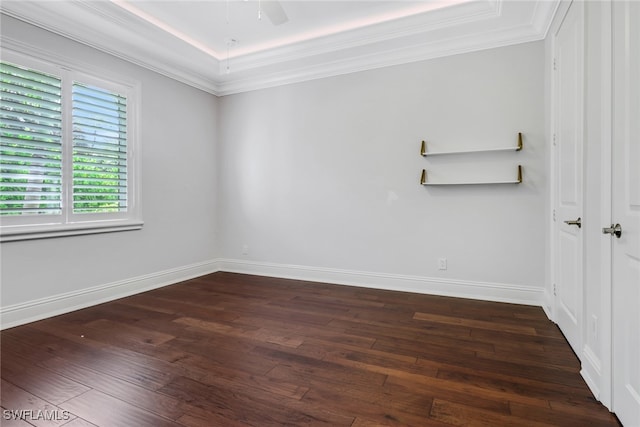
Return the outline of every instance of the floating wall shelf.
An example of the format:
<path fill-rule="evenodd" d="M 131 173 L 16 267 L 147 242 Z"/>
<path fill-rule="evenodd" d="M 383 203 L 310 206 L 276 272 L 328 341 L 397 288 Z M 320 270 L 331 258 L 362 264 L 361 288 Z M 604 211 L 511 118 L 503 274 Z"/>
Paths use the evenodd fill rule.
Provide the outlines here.
<path fill-rule="evenodd" d="M 522 183 L 522 166 L 518 165 L 517 173 L 517 177 L 515 180 L 499 181 L 472 181 L 450 182 L 428 182 L 427 177 L 427 171 L 423 168 L 420 180 L 420 185 L 431 186 L 442 186 L 465 185 L 483 185 L 506 184 L 517 184 Z"/>
<path fill-rule="evenodd" d="M 522 133 L 518 133 L 518 137 L 517 146 L 513 147 L 504 147 L 481 149 L 460 150 L 448 151 L 427 152 L 426 147 L 426 142 L 423 140 L 421 144 L 421 149 L 420 154 L 423 156 L 429 156 L 448 155 L 459 154 L 476 153 L 491 152 L 514 151 L 519 151 L 523 149 Z"/>

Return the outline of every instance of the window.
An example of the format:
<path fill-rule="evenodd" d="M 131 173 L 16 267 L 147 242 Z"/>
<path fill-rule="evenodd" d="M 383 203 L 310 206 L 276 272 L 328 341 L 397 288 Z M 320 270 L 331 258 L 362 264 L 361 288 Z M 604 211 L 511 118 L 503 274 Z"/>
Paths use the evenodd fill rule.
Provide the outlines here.
<path fill-rule="evenodd" d="M 8 51 L 0 63 L 1 100 L 0 105 L 0 225 L 2 241 L 136 229 L 142 226 L 139 202 L 135 112 L 136 90 L 135 85 L 118 83 L 81 71 L 73 70 Z"/>

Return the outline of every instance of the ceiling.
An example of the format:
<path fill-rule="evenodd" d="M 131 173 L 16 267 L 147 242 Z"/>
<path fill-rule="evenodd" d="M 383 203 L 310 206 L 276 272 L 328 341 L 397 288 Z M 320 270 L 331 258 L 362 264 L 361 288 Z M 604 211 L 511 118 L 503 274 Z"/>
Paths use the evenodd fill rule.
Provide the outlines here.
<path fill-rule="evenodd" d="M 120 57 L 217 95 L 223 95 L 403 63 L 544 39 L 560 0 L 427 0 L 417 1 L 353 0 L 279 1 L 289 21 L 274 26 L 267 14 L 272 0 L 146 0 L 140 1 L 110 0 L 20 1 L 2 0 L 0 10 L 4 13 Z"/>

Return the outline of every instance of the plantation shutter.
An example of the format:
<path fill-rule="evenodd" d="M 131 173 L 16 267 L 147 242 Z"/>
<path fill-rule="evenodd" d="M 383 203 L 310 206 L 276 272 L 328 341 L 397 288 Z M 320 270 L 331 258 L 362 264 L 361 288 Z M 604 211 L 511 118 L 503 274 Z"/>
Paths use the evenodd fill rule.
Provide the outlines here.
<path fill-rule="evenodd" d="M 104 89 L 75 82 L 73 88 L 73 213 L 120 212 L 127 211 L 127 108 L 126 97 Z"/>
<path fill-rule="evenodd" d="M 62 209 L 62 144 L 61 79 L 57 77 L 28 68 L 2 62 L 0 66 L 0 85 L 1 89 L 0 108 L 0 215 L 60 214 Z"/>

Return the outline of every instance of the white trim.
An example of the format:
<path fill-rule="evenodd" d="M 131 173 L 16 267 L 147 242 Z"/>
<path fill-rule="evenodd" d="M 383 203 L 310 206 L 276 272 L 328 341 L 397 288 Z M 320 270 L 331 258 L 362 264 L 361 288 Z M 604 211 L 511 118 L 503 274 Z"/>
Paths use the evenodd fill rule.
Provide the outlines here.
<path fill-rule="evenodd" d="M 44 48 L 11 37 L 4 34 L 0 34 L 0 40 L 3 57 L 5 50 L 19 56 L 26 61 L 38 61 L 48 67 L 58 67 L 64 69 L 72 68 L 76 72 L 87 74 L 93 78 L 104 80 L 117 85 L 129 87 L 129 90 L 135 90 L 134 96 L 140 96 L 141 86 L 141 82 L 127 75 L 121 74 L 105 68 L 97 66 L 93 63 L 80 60 L 75 57 L 67 55 L 52 52 Z"/>
<path fill-rule="evenodd" d="M 551 46 L 549 51 L 551 72 L 550 115 L 549 140 L 551 144 L 550 157 L 550 191 L 551 207 L 556 220 L 551 222 L 550 261 L 551 290 L 553 303 L 552 307 L 553 321 L 558 323 L 558 311 L 559 299 L 557 295 L 557 280 L 559 280 L 557 272 L 559 251 L 558 250 L 559 242 L 558 238 L 561 219 L 558 214 L 559 204 L 558 180 L 560 176 L 558 158 L 559 154 L 554 136 L 559 137 L 557 128 L 558 102 L 558 77 L 556 60 L 557 46 L 556 40 L 571 7 L 578 8 L 580 14 L 582 34 L 579 59 L 582 59 L 583 75 L 581 79 L 582 87 L 580 97 L 580 104 L 584 106 L 585 90 L 585 75 L 584 64 L 586 52 L 585 15 L 584 4 L 568 0 L 557 9 L 555 19 L 550 29 Z M 584 315 L 585 307 L 585 294 L 583 288 L 580 292 L 578 329 L 577 338 L 580 342 L 575 346 L 580 349 L 585 341 Z M 585 151 L 583 146 L 582 155 L 582 200 L 581 213 L 585 208 L 584 196 L 585 170 Z M 579 118 L 580 140 L 584 138 L 585 131 L 584 110 Z M 582 275 L 584 278 L 584 237 L 582 243 Z M 576 348 L 577 357 L 581 360 L 581 356 Z"/>
<path fill-rule="evenodd" d="M 81 223 L 57 224 L 50 226 L 43 224 L 32 226 L 28 225 L 12 227 L 2 231 L 0 238 L 0 242 L 6 242 L 48 238 L 73 236 L 80 235 L 106 233 L 126 231 L 139 230 L 143 228 L 144 222 L 140 220 L 135 221 L 101 221 L 100 224 L 95 223 Z"/>
<path fill-rule="evenodd" d="M 219 271 L 221 271 L 318 282 L 415 293 L 436 295 L 539 306 L 542 305 L 544 289 L 541 287 L 437 278 L 360 271 L 296 265 L 261 262 L 254 262 L 232 259 L 218 259 Z"/>
<path fill-rule="evenodd" d="M 611 238 L 602 238 L 600 244 L 601 257 L 600 278 L 601 287 L 599 300 L 601 311 L 599 317 L 597 347 L 583 346 L 581 354 L 577 354 L 581 364 L 581 375 L 596 398 L 611 411 L 612 403 L 611 342 L 612 338 L 611 261 Z M 612 79 L 611 70 L 612 64 L 611 25 L 611 2 L 592 3 L 593 12 L 598 14 L 601 24 L 601 38 L 593 42 L 601 45 L 601 81 L 600 94 L 602 106 L 600 145 L 601 174 L 602 186 L 600 196 L 600 219 L 606 223 L 611 223 L 611 174 L 612 170 L 611 157 L 611 119 Z M 548 59 L 552 62 L 555 49 L 555 34 L 572 2 L 563 0 L 556 12 L 556 16 L 551 28 L 547 48 Z M 556 182 L 558 177 L 556 151 L 553 146 L 550 153 L 550 200 L 554 209 L 556 202 Z M 549 260 L 550 264 L 551 287 L 556 276 L 556 223 L 552 222 L 549 231 L 551 235 L 551 243 Z M 548 131 L 549 141 L 552 141 L 555 124 L 555 101 L 550 99 L 548 117 L 550 127 Z M 550 93 L 555 94 L 555 77 L 551 70 Z M 550 294 L 551 310 L 554 317 L 556 312 L 555 298 Z M 606 224 L 595 224 L 600 227 Z M 584 313 L 585 320 L 588 313 Z"/>
<path fill-rule="evenodd" d="M 596 400 L 601 401 L 602 399 L 602 394 L 600 385 L 602 382 L 602 365 L 601 361 L 590 346 L 585 345 L 582 350 L 580 357 L 581 367 L 580 373 Z"/>
<path fill-rule="evenodd" d="M 0 329 L 9 328 L 114 300 L 220 271 L 343 285 L 462 298 L 540 306 L 543 300 L 544 289 L 539 287 L 412 276 L 306 266 L 247 261 L 230 259 L 216 259 L 122 280 L 72 292 L 55 295 L 0 308 Z"/>
<path fill-rule="evenodd" d="M 536 8 L 532 18 L 531 23 L 536 32 L 544 35 L 543 38 L 546 38 L 551 29 L 553 21 L 561 5 L 562 1 L 552 2 L 540 2 L 536 3 Z"/>
<path fill-rule="evenodd" d="M 501 16 L 502 2 L 470 2 L 460 4 L 450 8 L 446 8 L 410 16 L 386 22 L 353 29 L 340 33 L 328 35 L 300 42 L 231 58 L 234 65 L 234 71 L 243 71 L 301 60 L 308 60 L 313 57 L 329 54 L 344 50 L 355 49 L 402 39 L 403 43 L 395 47 L 406 47 L 410 45 L 424 46 L 426 40 L 434 39 L 428 34 L 437 30 L 467 24 L 472 24 L 489 20 L 495 20 Z M 519 28 L 509 28 L 508 34 L 518 34 Z M 377 50 L 373 53 L 377 56 L 384 56 L 384 52 Z M 222 62 L 219 74 L 224 75 L 225 71 Z M 354 56 L 359 56 L 359 52 Z"/>
<path fill-rule="evenodd" d="M 549 80 L 549 88 L 547 105 L 548 111 L 548 140 L 550 145 L 549 156 L 549 200 L 551 212 L 547 213 L 552 216 L 549 229 L 549 281 L 547 290 L 548 298 L 548 314 L 549 318 L 556 322 L 557 318 L 557 303 L 554 288 L 557 277 L 556 271 L 557 265 L 556 259 L 557 253 L 557 224 L 558 218 L 556 218 L 557 206 L 557 196 L 556 185 L 558 177 L 557 168 L 557 154 L 556 145 L 554 145 L 554 137 L 556 125 L 556 111 L 557 107 L 556 103 L 557 79 L 554 66 L 556 47 L 556 34 L 562 24 L 572 2 L 572 0 L 560 2 L 555 12 L 554 18 L 548 30 L 547 58 L 548 62 L 546 70 Z"/>
<path fill-rule="evenodd" d="M 600 401 L 600 391 L 596 383 L 586 370 L 583 368 L 580 372 L 581 375 L 596 400 Z"/>
<path fill-rule="evenodd" d="M 490 32 L 465 38 L 446 40 L 439 42 L 410 45 L 400 47 L 396 46 L 387 50 L 381 50 L 371 53 L 348 56 L 321 62 L 313 62 L 312 59 L 293 62 L 289 68 L 273 72 L 263 73 L 259 70 L 245 78 L 236 78 L 221 82 L 216 87 L 216 93 L 222 96 L 263 89 L 359 72 L 462 54 L 541 40 L 540 35 L 532 33 L 526 29 L 509 29 Z"/>
<path fill-rule="evenodd" d="M 613 223 L 612 198 L 612 182 L 613 172 L 612 155 L 613 149 L 612 140 L 613 130 L 612 126 L 613 98 L 613 42 L 612 3 L 609 1 L 600 3 L 601 29 L 601 101 L 602 105 L 601 132 L 601 175 L 600 214 L 603 227 Z M 600 242 L 601 257 L 600 276 L 601 290 L 601 323 L 599 327 L 601 332 L 599 337 L 603 369 L 600 372 L 599 383 L 601 387 L 601 395 L 599 399 L 608 410 L 613 410 L 613 376 L 612 372 L 613 350 L 612 271 L 612 249 L 613 239 L 602 234 Z"/>
<path fill-rule="evenodd" d="M 55 295 L 0 308 L 0 330 L 13 327 L 114 300 L 176 283 L 218 271 L 217 263 L 213 261 L 206 261 L 118 281 L 88 288 L 77 291 Z"/>
<path fill-rule="evenodd" d="M 552 293 L 550 293 L 548 288 L 545 287 L 543 290 L 543 294 L 542 301 L 541 305 L 546 315 L 550 320 L 556 322 L 554 321 L 553 312 L 554 302 Z"/>

